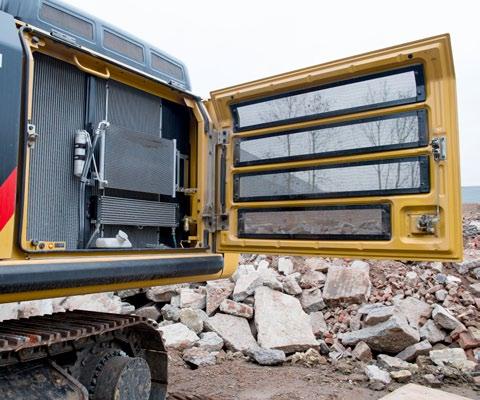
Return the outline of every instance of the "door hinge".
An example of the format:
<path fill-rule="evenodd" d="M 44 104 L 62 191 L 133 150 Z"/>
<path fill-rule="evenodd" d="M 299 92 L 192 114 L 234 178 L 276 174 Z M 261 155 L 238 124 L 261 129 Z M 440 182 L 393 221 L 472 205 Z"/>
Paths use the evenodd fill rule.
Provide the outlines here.
<path fill-rule="evenodd" d="M 203 213 L 203 219 L 206 229 L 210 232 L 215 232 L 228 229 L 228 215 L 224 213 L 216 213 L 210 208 Z"/>
<path fill-rule="evenodd" d="M 228 142 L 229 134 L 227 130 L 222 130 L 220 131 L 216 131 L 215 133 L 217 140 L 217 145 L 226 145 Z"/>
<path fill-rule="evenodd" d="M 28 124 L 27 127 L 27 146 L 32 149 L 36 146 L 35 145 L 37 139 L 39 135 L 36 131 L 36 129 L 35 125 L 31 124 Z"/>
<path fill-rule="evenodd" d="M 446 160 L 447 156 L 446 151 L 446 137 L 444 136 L 440 136 L 432 139 L 431 143 L 432 153 L 435 161 L 442 161 Z"/>

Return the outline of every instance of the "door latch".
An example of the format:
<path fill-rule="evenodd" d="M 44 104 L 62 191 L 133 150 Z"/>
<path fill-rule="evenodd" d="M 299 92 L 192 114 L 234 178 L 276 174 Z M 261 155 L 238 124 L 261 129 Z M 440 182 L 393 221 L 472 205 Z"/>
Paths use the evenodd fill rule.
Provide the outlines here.
<path fill-rule="evenodd" d="M 435 161 L 442 161 L 446 160 L 447 155 L 446 154 L 446 137 L 444 136 L 440 136 L 432 139 L 431 144 L 432 151 L 433 155 Z"/>
<path fill-rule="evenodd" d="M 425 214 L 420 216 L 419 216 L 416 221 L 416 227 L 418 231 L 419 232 L 427 234 L 434 234 L 436 229 L 436 225 L 437 225 L 439 221 L 439 217 L 436 215 L 429 215 Z"/>
<path fill-rule="evenodd" d="M 36 146 L 35 145 L 37 139 L 39 135 L 36 131 L 36 129 L 35 125 L 31 124 L 28 124 L 27 127 L 27 146 L 32 149 Z"/>

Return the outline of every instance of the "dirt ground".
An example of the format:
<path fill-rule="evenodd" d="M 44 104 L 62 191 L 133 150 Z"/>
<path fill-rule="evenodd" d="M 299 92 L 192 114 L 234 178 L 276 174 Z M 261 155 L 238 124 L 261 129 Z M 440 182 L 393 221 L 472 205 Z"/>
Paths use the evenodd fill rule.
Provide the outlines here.
<path fill-rule="evenodd" d="M 169 391 L 171 399 L 214 400 L 350 400 L 370 400 L 379 399 L 400 386 L 399 384 L 391 384 L 388 391 L 375 391 L 368 389 L 365 375 L 361 372 L 361 365 L 357 363 L 340 362 L 335 366 L 330 364 L 309 368 L 299 366 L 263 367 L 241 360 L 232 360 L 223 362 L 217 365 L 192 370 L 173 362 L 170 367 L 169 374 Z M 464 396 L 473 399 L 480 399 L 480 392 L 476 392 L 466 384 L 458 386 L 442 385 L 442 390 Z"/>

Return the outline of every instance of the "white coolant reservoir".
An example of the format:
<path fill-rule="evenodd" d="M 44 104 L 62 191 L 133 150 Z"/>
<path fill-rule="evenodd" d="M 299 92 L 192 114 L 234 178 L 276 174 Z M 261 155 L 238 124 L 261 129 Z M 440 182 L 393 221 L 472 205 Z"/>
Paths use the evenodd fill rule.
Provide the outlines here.
<path fill-rule="evenodd" d="M 131 248 L 133 244 L 129 241 L 128 236 L 124 231 L 119 230 L 115 238 L 97 238 L 95 244 L 97 248 Z"/>

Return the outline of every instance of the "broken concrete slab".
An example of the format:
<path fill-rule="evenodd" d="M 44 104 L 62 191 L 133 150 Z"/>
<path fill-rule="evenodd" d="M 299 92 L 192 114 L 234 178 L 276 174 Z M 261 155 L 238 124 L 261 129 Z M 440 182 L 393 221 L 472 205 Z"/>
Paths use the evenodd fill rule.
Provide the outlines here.
<path fill-rule="evenodd" d="M 310 318 L 302 309 L 299 300 L 291 296 L 278 292 L 266 287 L 259 287 L 255 293 L 255 323 L 258 333 L 258 342 L 261 347 L 282 350 L 287 353 L 306 350 L 312 347 L 318 347 L 310 322 Z"/>
<path fill-rule="evenodd" d="M 311 270 L 310 270 L 305 273 L 302 276 L 300 280 L 300 287 L 303 289 L 316 288 L 320 287 L 325 283 L 326 279 L 326 275 L 319 271 Z"/>
<path fill-rule="evenodd" d="M 224 313 L 233 315 L 249 319 L 253 317 L 254 311 L 253 307 L 248 305 L 233 301 L 234 300 L 225 299 L 220 306 L 220 311 Z"/>
<path fill-rule="evenodd" d="M 209 281 L 206 285 L 206 313 L 210 316 L 213 312 L 217 310 L 223 300 L 227 299 L 232 293 L 234 288 L 234 283 L 227 279 L 223 279 L 221 280 Z"/>
<path fill-rule="evenodd" d="M 305 267 L 311 270 L 314 270 L 322 272 L 327 272 L 331 264 L 331 263 L 322 258 L 318 257 L 309 257 L 304 260 L 304 263 Z"/>
<path fill-rule="evenodd" d="M 436 324 L 441 327 L 450 331 L 455 329 L 463 324 L 451 314 L 448 310 L 441 306 L 435 303 L 432 313 L 432 317 Z"/>
<path fill-rule="evenodd" d="M 205 351 L 209 352 L 213 352 L 222 350 L 224 343 L 223 339 L 215 332 L 205 332 L 200 334 L 200 340 L 195 343 L 195 347 L 197 347 Z"/>
<path fill-rule="evenodd" d="M 407 370 L 413 373 L 417 372 L 419 367 L 415 364 L 409 363 L 397 357 L 393 357 L 385 354 L 381 354 L 377 356 L 377 363 L 379 367 L 385 370 L 390 372 L 392 371 Z"/>
<path fill-rule="evenodd" d="M 411 361 L 415 361 L 419 355 L 425 355 L 429 354 L 430 350 L 432 350 L 432 346 L 428 340 L 424 340 L 424 341 L 414 344 L 406 348 L 401 352 L 396 355 L 396 357 L 402 360 L 410 362 Z"/>
<path fill-rule="evenodd" d="M 188 327 L 181 323 L 175 323 L 169 325 L 158 328 L 162 335 L 163 340 L 166 347 L 181 350 L 191 347 L 199 340 L 199 338 L 196 333 L 189 329 Z"/>
<path fill-rule="evenodd" d="M 379 324 L 361 329 L 357 331 L 348 332 L 341 335 L 341 340 L 344 345 L 349 346 L 355 345 L 361 341 L 366 342 L 375 351 L 395 354 L 403 350 L 413 344 L 419 342 L 420 339 L 418 331 L 411 327 L 404 316 L 400 315 L 394 315 L 388 320 Z"/>
<path fill-rule="evenodd" d="M 303 308 L 305 312 L 309 313 L 322 310 L 326 307 L 321 290 L 317 288 L 307 289 L 303 291 L 300 297 L 300 301 Z"/>
<path fill-rule="evenodd" d="M 181 288 L 179 294 L 180 298 L 179 299 L 180 303 L 179 307 L 182 308 L 205 309 L 206 305 L 206 296 L 204 292 L 198 289 Z"/>
<path fill-rule="evenodd" d="M 328 331 L 328 328 L 324 317 L 322 312 L 320 311 L 309 313 L 310 321 L 314 335 L 317 337 L 323 336 L 324 333 Z"/>
<path fill-rule="evenodd" d="M 237 268 L 231 279 L 235 282 L 243 275 L 249 274 L 256 271 L 255 265 L 251 264 L 239 264 Z"/>
<path fill-rule="evenodd" d="M 211 365 L 216 365 L 216 353 L 208 352 L 197 347 L 193 347 L 184 351 L 182 357 L 185 362 L 194 368 Z"/>
<path fill-rule="evenodd" d="M 233 293 L 233 300 L 238 302 L 243 300 L 254 293 L 256 288 L 263 285 L 263 280 L 262 275 L 255 271 L 247 274 L 243 274 L 237 279 Z"/>
<path fill-rule="evenodd" d="M 369 379 L 369 387 L 374 390 L 382 390 L 391 383 L 391 378 L 389 373 L 385 371 L 374 365 L 367 365 L 364 369 L 365 373 Z"/>
<path fill-rule="evenodd" d="M 208 319 L 208 317 L 204 311 L 199 309 L 185 308 L 180 310 L 180 322 L 182 323 L 197 334 L 203 331 L 204 321 Z"/>
<path fill-rule="evenodd" d="M 434 350 L 430 351 L 429 356 L 433 363 L 441 367 L 450 366 L 464 372 L 470 371 L 474 369 L 477 364 L 473 361 L 468 360 L 465 351 L 461 348 L 446 348 L 439 350 Z"/>
<path fill-rule="evenodd" d="M 298 283 L 295 274 L 290 274 L 292 275 L 287 276 L 284 281 L 283 284 L 283 288 L 284 292 L 290 295 L 298 295 L 302 293 L 302 289 Z"/>
<path fill-rule="evenodd" d="M 180 289 L 187 286 L 186 284 L 176 284 L 174 285 L 159 286 L 148 288 L 145 293 L 145 294 L 148 299 L 155 302 L 170 302 L 172 297 L 178 294 Z"/>
<path fill-rule="evenodd" d="M 431 400 L 472 400 L 465 397 L 435 389 L 430 388 L 416 384 L 411 383 L 401 387 L 389 394 L 381 398 L 381 400 L 408 400 L 412 399 Z"/>
<path fill-rule="evenodd" d="M 361 341 L 357 343 L 355 347 L 352 351 L 352 356 L 361 361 L 366 362 L 367 362 L 373 359 L 372 353 L 370 348 L 365 342 Z"/>
<path fill-rule="evenodd" d="M 293 261 L 289 258 L 284 257 L 280 257 L 278 260 L 278 271 L 284 274 L 285 275 L 289 275 L 294 272 L 294 266 Z"/>
<path fill-rule="evenodd" d="M 165 320 L 170 320 L 176 322 L 180 321 L 180 308 L 174 305 L 170 304 L 166 304 L 161 308 L 161 312 L 162 316 Z"/>
<path fill-rule="evenodd" d="M 278 280 L 279 275 L 278 274 L 275 270 L 271 269 L 260 269 L 260 266 L 257 271 L 260 275 L 263 281 L 263 285 L 275 290 L 280 290 L 280 292 L 283 288 L 283 287 L 282 283 Z"/>
<path fill-rule="evenodd" d="M 369 312 L 365 318 L 364 322 L 365 326 L 372 326 L 385 321 L 392 317 L 395 311 L 395 307 L 391 306 L 382 306 L 374 308 Z"/>
<path fill-rule="evenodd" d="M 217 313 L 204 322 L 205 326 L 208 330 L 216 332 L 224 341 L 227 348 L 233 351 L 244 352 L 258 345 L 253 336 L 247 319 L 230 315 L 219 313 Z"/>
<path fill-rule="evenodd" d="M 139 308 L 135 310 L 134 314 L 142 317 L 151 319 L 155 321 L 156 321 L 161 317 L 161 313 L 155 305 L 148 305 Z"/>
<path fill-rule="evenodd" d="M 428 320 L 420 329 L 420 335 L 421 339 L 424 339 L 433 344 L 444 341 L 446 336 L 446 332 L 441 329 L 437 326 L 433 320 Z"/>
<path fill-rule="evenodd" d="M 408 297 L 404 299 L 398 299 L 394 301 L 395 308 L 405 316 L 412 327 L 418 328 L 421 321 L 430 318 L 432 311 L 431 306 L 427 303 L 421 300 L 417 299 L 413 297 Z"/>
<path fill-rule="evenodd" d="M 390 374 L 391 378 L 400 383 L 405 383 L 409 381 L 412 377 L 412 373 L 408 370 L 400 370 L 396 371 L 391 371 Z"/>
<path fill-rule="evenodd" d="M 342 303 L 355 303 L 360 304 L 367 301 L 371 291 L 371 284 L 369 276 L 369 265 L 361 261 L 356 261 L 347 267 L 333 265 L 328 269 L 327 277 L 323 291 L 323 296 L 327 304 L 332 305 Z"/>

